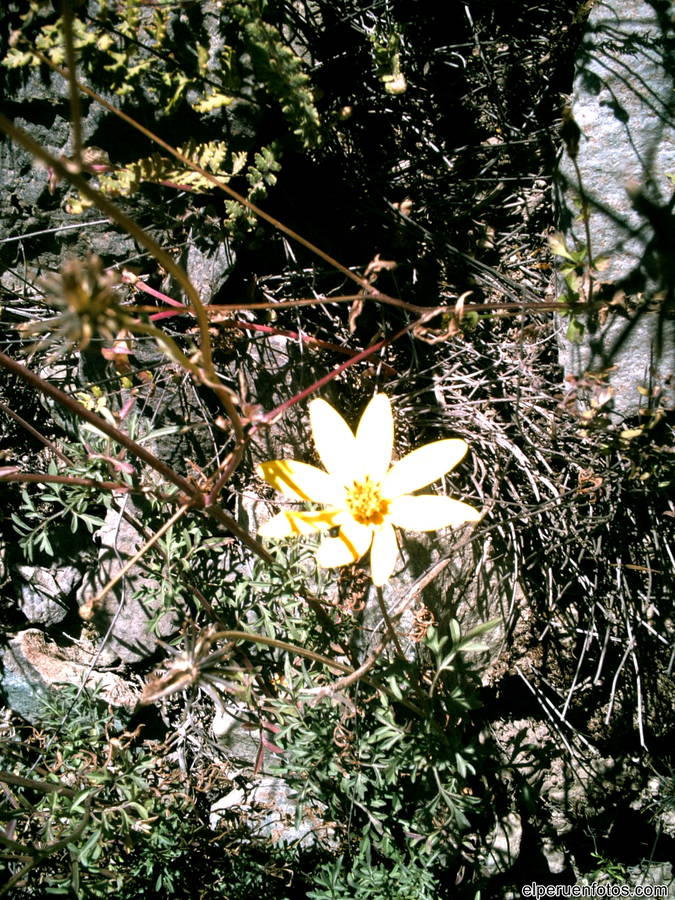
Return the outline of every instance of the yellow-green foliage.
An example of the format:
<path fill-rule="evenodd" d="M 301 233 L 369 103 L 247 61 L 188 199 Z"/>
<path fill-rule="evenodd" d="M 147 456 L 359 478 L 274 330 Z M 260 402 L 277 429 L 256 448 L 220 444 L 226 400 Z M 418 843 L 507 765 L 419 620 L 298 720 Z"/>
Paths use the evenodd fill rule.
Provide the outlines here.
<path fill-rule="evenodd" d="M 383 83 L 386 91 L 391 94 L 397 94 L 404 93 L 407 88 L 407 83 L 401 68 L 400 50 L 401 46 L 400 30 L 399 26 L 394 25 L 385 33 L 373 33 L 370 37 L 372 44 L 374 61 L 378 77 Z"/>
<path fill-rule="evenodd" d="M 287 44 L 278 28 L 261 19 L 264 11 L 258 0 L 219 5 L 207 14 L 220 17 L 217 27 L 226 44 L 212 55 L 203 41 L 208 41 L 205 27 L 194 29 L 179 3 L 149 4 L 140 0 L 102 0 L 97 4 L 86 4 L 73 19 L 73 38 L 80 74 L 119 96 L 145 103 L 150 102 L 165 113 L 171 113 L 183 101 L 198 113 L 208 113 L 231 104 L 239 92 L 243 81 L 253 75 L 257 103 L 277 102 L 296 135 L 308 146 L 319 141 L 319 118 L 303 62 Z M 44 21 L 44 5 L 37 0 L 31 0 L 23 17 L 26 37 L 33 33 L 32 45 L 57 65 L 65 65 L 63 20 Z M 3 65 L 13 68 L 41 63 L 28 44 L 31 38 L 16 43 L 3 59 Z M 178 24 L 195 40 L 176 45 L 174 31 Z M 202 27 L 208 11 L 202 10 Z"/>
<path fill-rule="evenodd" d="M 185 115 L 186 126 L 193 114 L 212 116 L 244 94 L 247 110 L 279 105 L 289 127 L 306 148 L 319 144 L 320 124 L 304 62 L 287 43 L 279 28 L 263 20 L 266 8 L 264 0 L 249 0 L 209 5 L 170 3 L 150 4 L 141 0 L 93 0 L 75 8 L 72 31 L 79 78 L 98 90 L 111 92 L 137 108 L 154 109 L 157 115 Z M 247 180 L 247 199 L 258 204 L 276 180 L 282 149 L 280 141 L 261 148 L 254 134 L 242 132 L 230 144 L 220 140 L 183 143 L 182 152 L 224 183 L 239 174 Z M 131 196 L 143 182 L 161 183 L 200 192 L 214 190 L 214 185 L 194 171 L 161 154 L 157 152 L 113 170 L 96 173 L 99 189 L 109 196 Z M 65 65 L 63 21 L 38 0 L 31 0 L 23 17 L 24 27 L 1 64 L 11 68 L 41 64 L 35 49 L 59 66 Z M 227 200 L 228 226 L 252 227 L 256 219 L 240 204 Z M 65 204 L 69 212 L 78 213 L 91 204 L 83 196 L 72 195 Z M 209 44 L 215 30 L 222 44 L 216 52 Z M 216 136 L 223 134 L 220 123 Z"/>
<path fill-rule="evenodd" d="M 129 0 L 113 5 L 105 0 L 99 4 L 99 16 L 93 23 L 74 15 L 72 29 L 74 47 L 82 66 L 87 74 L 95 67 L 100 67 L 107 73 L 106 86 L 121 97 L 133 93 L 141 76 L 157 68 L 157 57 L 152 53 L 161 51 L 166 37 L 170 7 L 145 8 L 136 0 Z M 52 23 L 41 23 L 33 45 L 59 67 L 66 63 L 63 35 L 63 22 L 60 18 Z M 15 67 L 27 64 L 40 65 L 39 57 L 20 46 L 11 49 L 3 61 L 6 66 Z M 28 11 L 23 18 L 30 25 L 38 15 L 41 4 L 36 0 L 31 0 Z M 185 86 L 184 79 L 177 78 L 178 91 L 173 92 L 176 100 Z"/>
<path fill-rule="evenodd" d="M 86 19 L 74 16 L 72 26 L 73 42 L 80 66 L 88 77 L 94 76 L 119 97 L 129 97 L 139 92 L 169 113 L 190 91 L 196 94 L 190 105 L 200 113 L 232 103 L 233 97 L 212 86 L 205 90 L 204 79 L 208 75 L 208 49 L 197 43 L 194 48 L 197 70 L 191 75 L 186 74 L 177 63 L 169 45 L 169 23 L 176 10 L 171 4 L 152 6 L 133 0 L 113 4 L 102 0 L 96 18 Z M 34 46 L 58 66 L 66 63 L 63 35 L 63 20 L 59 19 L 51 24 L 42 24 L 34 42 Z M 13 68 L 27 64 L 40 65 L 39 57 L 23 47 L 13 47 L 2 64 Z M 218 69 L 222 77 L 227 76 L 227 64 L 231 56 L 229 47 L 220 53 Z M 31 21 L 38 11 L 40 3 L 33 0 L 23 19 Z"/>
<path fill-rule="evenodd" d="M 294 127 L 294 131 L 303 141 L 306 146 L 315 143 L 319 140 L 319 119 L 308 77 L 304 71 L 303 62 L 285 42 L 278 29 L 263 20 L 264 4 L 258 0 L 246 0 L 231 6 L 232 13 L 239 22 L 250 53 L 256 78 L 277 98 L 286 117 Z"/>
<path fill-rule="evenodd" d="M 276 145 L 262 147 L 260 151 L 255 153 L 253 163 L 246 166 L 248 156 L 246 152 L 231 153 L 226 142 L 218 141 L 201 144 L 189 141 L 179 149 L 182 154 L 204 169 L 214 174 L 221 183 L 226 183 L 234 176 L 245 173 L 248 189 L 246 196 L 249 201 L 256 203 L 266 195 L 268 188 L 276 183 L 276 173 L 282 168 L 276 153 Z M 217 190 L 211 181 L 192 169 L 158 153 L 154 153 L 149 156 L 135 161 L 121 169 L 98 176 L 98 189 L 110 196 L 130 196 L 138 190 L 142 182 L 159 183 L 172 187 L 187 189 L 196 193 Z M 239 203 L 229 199 L 224 205 L 229 221 L 224 225 L 231 228 L 236 222 L 253 226 L 256 221 L 255 216 Z M 78 214 L 93 204 L 81 194 L 69 197 L 65 204 L 69 213 Z"/>
<path fill-rule="evenodd" d="M 260 152 L 255 152 L 254 163 L 248 166 L 246 173 L 246 179 L 249 186 L 246 197 L 250 202 L 257 203 L 266 195 L 268 188 L 276 183 L 276 173 L 282 168 L 277 158 L 275 145 L 260 148 Z M 256 221 L 255 216 L 243 206 L 235 201 L 229 199 L 225 204 L 225 209 L 231 224 L 242 222 L 252 227 Z"/>
<path fill-rule="evenodd" d="M 142 182 L 166 183 L 173 187 L 186 188 L 196 193 L 214 190 L 214 184 L 199 173 L 181 164 L 174 159 L 165 157 L 156 152 L 149 156 L 135 161 L 120 169 L 99 176 L 98 187 L 104 193 L 111 196 L 129 196 L 137 191 Z M 224 184 L 244 169 L 247 158 L 247 152 L 231 153 L 226 142 L 216 141 L 203 144 L 189 141 L 179 149 L 181 153 L 202 168 L 214 174 Z M 67 207 L 70 212 L 80 212 L 92 204 L 81 195 L 78 200 L 70 200 Z"/>
<path fill-rule="evenodd" d="M 153 109 L 156 115 L 186 115 L 212 115 L 246 93 L 246 108 L 256 110 L 278 104 L 291 130 L 307 148 L 319 143 L 319 117 L 303 62 L 287 43 L 280 29 L 264 20 L 265 0 L 244 0 L 202 8 L 199 4 L 164 3 L 151 5 L 143 0 L 100 0 L 77 7 L 72 29 L 79 78 L 98 90 L 111 92 L 138 109 Z M 224 183 L 239 174 L 247 180 L 246 199 L 258 204 L 276 180 L 282 151 L 279 141 L 262 148 L 253 133 L 243 131 L 226 143 L 220 140 L 184 143 L 181 152 Z M 129 197 L 145 182 L 159 183 L 199 192 L 215 190 L 213 184 L 193 170 L 158 152 L 115 169 L 96 173 L 98 186 L 105 195 Z M 22 33 L 1 63 L 10 68 L 41 64 L 34 48 L 58 66 L 66 64 L 62 22 L 40 0 L 31 0 L 24 15 Z M 227 226 L 253 227 L 256 219 L 240 203 L 226 201 Z M 72 195 L 65 204 L 71 213 L 79 213 L 91 204 L 83 196 Z M 217 52 L 208 46 L 214 27 L 223 43 Z"/>

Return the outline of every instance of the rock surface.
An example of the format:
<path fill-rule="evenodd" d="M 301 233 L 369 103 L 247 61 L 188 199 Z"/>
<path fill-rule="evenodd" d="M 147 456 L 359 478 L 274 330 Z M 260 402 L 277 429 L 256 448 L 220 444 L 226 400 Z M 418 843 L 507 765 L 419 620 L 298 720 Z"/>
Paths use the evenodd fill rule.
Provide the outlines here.
<path fill-rule="evenodd" d="M 257 837 L 267 837 L 275 844 L 291 844 L 308 847 L 318 843 L 325 845 L 330 842 L 333 831 L 330 825 L 322 820 L 319 809 L 304 806 L 302 819 L 296 824 L 298 806 L 293 789 L 282 779 L 270 776 L 266 776 L 249 784 L 246 789 L 236 788 L 211 806 L 210 825 L 215 831 L 222 816 L 229 811 L 244 812 L 247 822 Z"/>
<path fill-rule="evenodd" d="M 522 826 L 520 816 L 515 813 L 510 813 L 503 821 L 497 824 L 492 834 L 487 840 L 487 851 L 484 866 L 486 873 L 490 875 L 500 872 L 507 871 L 514 865 L 519 857 L 522 837 Z"/>
<path fill-rule="evenodd" d="M 82 647 L 61 648 L 47 640 L 42 632 L 36 629 L 27 629 L 17 634 L 9 643 L 7 648 L 2 654 L 2 688 L 11 709 L 33 724 L 39 724 L 44 714 L 44 702 L 48 701 L 58 693 L 59 685 L 66 684 L 80 685 L 85 682 L 90 687 L 99 688 L 103 699 L 115 706 L 134 707 L 139 696 L 122 677 L 111 672 L 88 671 L 93 657 Z"/>
<path fill-rule="evenodd" d="M 80 571 L 72 566 L 55 567 L 51 568 L 22 565 L 16 568 L 23 581 L 19 586 L 20 608 L 30 623 L 52 625 L 61 622 L 68 613 L 68 600 L 83 578 Z"/>
<path fill-rule="evenodd" d="M 596 0 L 591 9 L 584 38 L 578 51 L 571 114 L 579 130 L 577 155 L 574 138 L 569 140 L 560 167 L 560 212 L 567 248 L 587 247 L 587 233 L 580 210 L 587 204 L 592 258 L 606 260 L 596 280 L 627 292 L 629 310 L 645 297 L 658 296 L 672 276 L 672 267 L 659 244 L 666 235 L 654 232 L 656 217 L 670 222 L 673 185 L 668 175 L 675 172 L 675 117 L 673 111 L 673 54 L 667 39 L 670 23 L 666 5 L 639 0 Z M 644 402 L 637 388 L 655 386 L 663 390 L 665 401 L 672 404 L 675 396 L 668 380 L 675 370 L 675 332 L 664 308 L 642 313 L 635 328 L 622 316 L 610 315 L 606 323 L 596 326 L 589 322 L 580 347 L 561 336 L 561 361 L 566 374 L 581 378 L 586 370 L 599 371 L 615 366 L 608 379 L 614 393 L 611 405 L 616 416 L 635 416 Z M 666 327 L 661 339 L 656 339 L 660 321 Z M 635 202 L 636 191 L 642 199 Z"/>
<path fill-rule="evenodd" d="M 162 611 L 163 595 L 159 582 L 145 574 L 140 564 L 133 567 L 104 597 L 93 613 L 93 621 L 102 636 L 106 636 L 106 654 L 113 654 L 126 662 L 135 662 L 152 654 L 157 646 L 157 639 L 172 634 L 179 625 L 180 611 L 175 606 L 166 611 Z M 146 539 L 122 514 L 121 509 L 111 508 L 106 515 L 105 523 L 98 533 L 100 549 L 96 568 L 86 574 L 78 595 L 81 607 L 98 594 L 103 587 L 141 547 Z M 127 500 L 127 512 L 132 508 Z"/>

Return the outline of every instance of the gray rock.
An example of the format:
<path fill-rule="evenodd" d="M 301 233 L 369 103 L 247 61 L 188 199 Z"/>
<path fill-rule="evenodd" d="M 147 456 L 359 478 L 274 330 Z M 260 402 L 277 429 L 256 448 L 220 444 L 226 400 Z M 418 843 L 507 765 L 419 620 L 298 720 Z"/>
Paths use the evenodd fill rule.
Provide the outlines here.
<path fill-rule="evenodd" d="M 56 567 L 50 568 L 22 565 L 16 568 L 23 581 L 19 586 L 19 606 L 30 623 L 52 625 L 62 621 L 68 613 L 68 600 L 82 580 L 82 575 L 79 570 L 72 566 Z"/>
<path fill-rule="evenodd" d="M 5 264 L 20 258 L 24 263 L 23 275 L 34 284 L 44 272 L 58 270 L 66 252 L 84 258 L 95 252 L 104 256 L 106 263 L 126 259 L 134 255 L 135 247 L 133 240 L 108 222 L 98 222 L 102 218 L 97 209 L 89 209 L 81 215 L 72 215 L 63 208 L 63 200 L 69 188 L 64 184 L 58 185 L 54 193 L 50 193 L 48 173 L 44 166 L 36 164 L 27 152 L 4 137 L 0 138 L 0 178 L 4 188 L 0 203 L 0 231 L 5 239 L 0 246 L 0 260 Z M 39 70 L 32 68 L 14 74 L 16 80 L 5 94 L 7 101 L 20 105 L 21 115 L 14 120 L 30 137 L 45 147 L 55 156 L 68 155 L 71 149 L 71 131 L 67 98 L 67 84 L 58 76 L 48 74 L 44 80 Z M 84 102 L 82 108 L 82 132 L 85 145 L 95 138 L 102 121 L 110 116 L 99 104 Z"/>
<path fill-rule="evenodd" d="M 520 853 L 520 848 L 522 836 L 522 826 L 520 816 L 512 811 L 502 821 L 498 823 L 486 842 L 487 851 L 482 868 L 487 875 L 508 871 L 516 862 Z"/>
<path fill-rule="evenodd" d="M 580 244 L 585 244 L 586 238 L 577 203 L 581 194 L 589 202 L 592 255 L 607 257 L 609 265 L 602 273 L 603 280 L 614 282 L 625 279 L 641 265 L 652 234 L 640 213 L 632 207 L 627 191 L 628 187 L 642 187 L 655 202 L 666 202 L 672 194 L 672 183 L 667 175 L 675 169 L 672 66 L 666 39 L 664 13 L 655 9 L 656 4 L 645 0 L 596 0 L 592 6 L 583 40 L 577 54 L 572 110 L 573 118 L 581 132 L 577 154 L 578 174 L 568 152 L 559 166 L 564 188 L 564 209 L 570 220 L 568 233 Z"/>
<path fill-rule="evenodd" d="M 260 737 L 260 728 L 253 729 L 246 726 L 250 718 L 247 707 L 242 704 L 229 704 L 217 710 L 212 723 L 212 729 L 218 744 L 226 750 L 229 759 L 243 762 L 251 766 L 255 764 L 260 751 L 261 742 Z"/>
<path fill-rule="evenodd" d="M 461 547 L 460 540 L 467 535 L 467 528 L 447 529 L 439 533 L 398 532 L 401 553 L 393 576 L 382 588 L 382 598 L 390 616 L 404 610 L 396 629 L 404 651 L 409 657 L 413 655 L 415 642 L 425 631 L 417 625 L 416 615 L 425 614 L 425 607 L 436 622 L 451 617 L 458 621 L 462 636 L 474 628 L 492 620 L 504 621 L 509 604 L 507 597 L 502 597 L 490 575 L 491 568 L 481 548 L 475 548 L 469 543 Z M 369 583 L 366 591 L 362 627 L 355 630 L 359 656 L 367 656 L 383 631 L 384 624 L 375 586 Z M 480 637 L 480 642 L 485 648 L 481 655 L 472 659 L 483 673 L 485 681 L 489 680 L 490 666 L 497 659 L 504 637 L 503 628 L 500 624 Z"/>
<path fill-rule="evenodd" d="M 16 635 L 1 655 L 2 669 L 0 684 L 8 705 L 12 710 L 35 725 L 39 725 L 44 716 L 44 703 L 57 695 L 60 684 L 86 685 L 100 689 L 102 698 L 114 706 L 134 708 L 139 696 L 122 677 L 111 672 L 88 671 L 92 658 L 86 648 L 75 646 L 65 649 L 47 641 L 44 634 L 36 629 L 28 629 Z"/>
<path fill-rule="evenodd" d="M 230 242 L 224 235 L 221 241 L 213 246 L 202 246 L 196 242 L 196 237 L 191 232 L 186 253 L 181 261 L 192 283 L 204 304 L 208 304 L 226 281 L 235 263 L 235 256 Z"/>
<path fill-rule="evenodd" d="M 559 848 L 556 844 L 550 837 L 544 836 L 541 841 L 541 851 L 546 861 L 550 873 L 557 875 L 562 874 L 567 868 L 567 862 L 565 852 Z"/>
<path fill-rule="evenodd" d="M 135 662 L 152 654 L 157 646 L 157 639 L 170 636 L 178 629 L 183 613 L 175 604 L 168 610 L 164 610 L 161 584 L 145 573 L 140 563 L 129 571 L 92 611 L 93 622 L 102 636 L 106 636 L 106 649 L 126 662 Z M 146 539 L 121 513 L 120 509 L 112 508 L 107 512 L 104 525 L 97 534 L 101 546 L 95 570 L 87 572 L 77 598 L 81 608 L 98 595 L 102 588 L 142 546 Z M 133 508 L 127 499 L 127 512 Z"/>
<path fill-rule="evenodd" d="M 571 157 L 569 142 L 559 168 L 561 219 L 567 247 L 576 248 L 587 246 L 586 229 L 579 209 L 584 201 L 588 206 L 592 258 L 603 257 L 606 262 L 596 279 L 627 292 L 629 305 L 662 289 L 672 266 L 664 254 L 659 254 L 649 210 L 660 209 L 667 221 L 672 218 L 668 208 L 674 188 L 667 175 L 675 171 L 675 119 L 673 113 L 673 66 L 666 34 L 670 26 L 666 6 L 641 0 L 597 0 L 592 6 L 584 38 L 578 52 L 571 113 L 580 131 L 576 160 Z M 561 335 L 561 362 L 567 375 L 582 377 L 585 372 L 615 367 L 608 378 L 614 395 L 607 407 L 618 416 L 633 416 L 644 404 L 636 388 L 652 385 L 664 391 L 667 403 L 674 399 L 666 384 L 675 367 L 673 324 L 666 321 L 663 339 L 657 340 L 658 323 L 667 315 L 663 309 L 655 313 L 643 313 L 634 328 L 626 320 L 612 314 L 602 326 L 582 318 L 587 328 L 581 346 L 574 346 Z M 639 204 L 630 199 L 629 192 L 645 198 Z"/>
<path fill-rule="evenodd" d="M 640 885 L 645 887 L 655 885 L 664 885 L 668 891 L 667 896 L 671 898 L 675 897 L 675 875 L 673 872 L 673 866 L 671 862 L 653 862 L 645 861 L 644 865 L 628 867 L 628 880 L 631 885 Z"/>
<path fill-rule="evenodd" d="M 574 381 L 579 406 L 584 409 L 595 407 L 609 413 L 612 421 L 617 422 L 659 405 L 672 408 L 675 403 L 675 381 L 672 376 L 675 371 L 675 321 L 661 318 L 654 312 L 641 313 L 632 324 L 624 315 L 610 314 L 604 326 L 592 335 L 587 335 L 581 343 L 570 342 L 559 332 L 560 361 L 564 368 L 565 374 L 581 381 L 581 388 Z M 605 370 L 611 363 L 606 390 L 604 380 L 585 379 L 586 373 Z M 662 330 L 662 351 L 657 355 L 655 349 L 659 330 Z M 616 345 L 621 338 L 622 344 L 617 352 Z"/>
<path fill-rule="evenodd" d="M 303 807 L 301 820 L 296 824 L 298 805 L 295 792 L 283 779 L 266 776 L 249 784 L 246 789 L 236 788 L 211 806 L 210 824 L 212 829 L 217 829 L 221 818 L 229 812 L 242 814 L 251 830 L 257 837 L 267 837 L 275 844 L 292 844 L 310 848 L 317 843 L 330 846 L 334 835 L 331 825 L 322 819 L 322 810 L 315 805 Z"/>
<path fill-rule="evenodd" d="M 286 337 L 277 335 L 266 335 L 250 339 L 240 361 L 240 366 L 244 380 L 248 387 L 248 399 L 261 406 L 265 412 L 269 412 L 311 385 L 323 372 L 316 359 L 314 351 Z M 255 462 L 284 457 L 301 452 L 306 453 L 311 441 L 309 429 L 308 398 L 286 409 L 274 424 L 257 432 L 251 451 Z M 328 386 L 317 395 L 329 399 L 332 386 Z"/>

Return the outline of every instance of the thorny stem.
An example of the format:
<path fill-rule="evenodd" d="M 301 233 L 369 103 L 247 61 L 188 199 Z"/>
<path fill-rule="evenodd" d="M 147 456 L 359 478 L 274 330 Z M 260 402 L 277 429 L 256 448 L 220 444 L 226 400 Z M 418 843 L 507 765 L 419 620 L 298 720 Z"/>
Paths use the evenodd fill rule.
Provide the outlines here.
<path fill-rule="evenodd" d="M 63 161 L 53 156 L 23 130 L 0 113 L 0 129 L 28 152 L 51 168 L 63 179 L 70 181 L 83 195 L 89 199 L 106 215 L 126 231 L 151 253 L 160 265 L 178 281 L 189 299 L 199 326 L 203 373 L 200 379 L 215 392 L 232 422 L 237 441 L 243 440 L 243 425 L 227 388 L 221 382 L 213 366 L 208 317 L 196 291 L 182 267 L 142 228 L 102 194 L 90 186 L 88 181 L 79 174 L 72 172 Z"/>
<path fill-rule="evenodd" d="M 349 299 L 370 299 L 420 313 L 428 310 L 412 305 L 379 291 L 366 279 L 356 274 L 320 248 L 245 198 L 215 176 L 185 156 L 162 139 L 106 100 L 93 90 L 76 80 L 78 88 L 111 112 L 125 121 L 211 183 L 217 188 L 222 190 L 255 214 L 326 262 L 358 285 L 362 290 L 362 294 Z M 43 62 L 66 79 L 68 74 L 37 49 L 31 48 L 32 52 Z M 489 304 L 489 309 L 504 308 L 504 304 Z M 315 299 L 309 302 L 315 304 L 319 302 L 332 302 L 333 298 L 318 301 Z M 509 304 L 516 309 L 523 309 L 523 303 Z M 256 308 L 255 305 L 238 305 L 237 308 Z M 544 304 L 533 303 L 532 306 L 544 309 Z M 448 307 L 442 307 L 440 311 L 447 312 Z M 257 308 L 268 308 L 266 303 Z M 292 300 L 287 305 L 293 305 Z"/>
<path fill-rule="evenodd" d="M 293 340 L 322 348 L 351 358 L 359 352 L 346 347 L 342 347 L 331 342 L 324 341 L 313 336 L 277 328 L 256 323 L 251 323 L 238 320 L 233 320 L 226 324 L 242 330 L 249 330 L 286 337 Z M 383 363 L 382 367 L 389 375 L 394 376 L 397 374 L 393 368 Z"/>
<path fill-rule="evenodd" d="M 314 305 L 319 302 L 338 302 L 347 300 L 370 299 L 420 314 L 428 314 L 433 311 L 380 292 L 365 279 L 350 270 L 321 249 L 245 198 L 207 171 L 110 103 L 90 88 L 75 79 L 78 88 L 98 102 L 112 113 L 121 118 L 160 146 L 192 170 L 197 172 L 216 187 L 224 191 L 252 212 L 311 251 L 360 286 L 363 292 L 359 295 L 354 296 L 280 302 L 276 304 L 258 303 L 232 305 L 231 309 L 280 308 L 305 305 Z M 471 311 L 525 310 L 529 308 L 541 311 L 568 308 L 566 303 L 523 302 L 505 303 L 471 304 Z M 31 48 L 32 52 L 53 70 L 66 79 L 70 75 L 37 49 Z M 199 322 L 203 342 L 208 339 L 208 332 L 200 319 Z M 448 313 L 452 309 L 447 306 L 434 308 L 438 314 Z M 194 304 L 192 294 L 186 291 Z"/>

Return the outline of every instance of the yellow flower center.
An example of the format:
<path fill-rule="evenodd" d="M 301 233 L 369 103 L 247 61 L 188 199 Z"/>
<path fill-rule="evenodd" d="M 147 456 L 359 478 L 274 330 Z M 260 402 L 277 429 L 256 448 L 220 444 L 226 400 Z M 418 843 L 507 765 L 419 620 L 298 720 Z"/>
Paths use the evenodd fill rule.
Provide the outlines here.
<path fill-rule="evenodd" d="M 346 501 L 347 507 L 353 518 L 357 522 L 364 525 L 381 525 L 389 509 L 389 501 L 382 496 L 380 484 L 374 481 L 367 475 L 363 481 L 355 482 L 346 491 Z"/>

